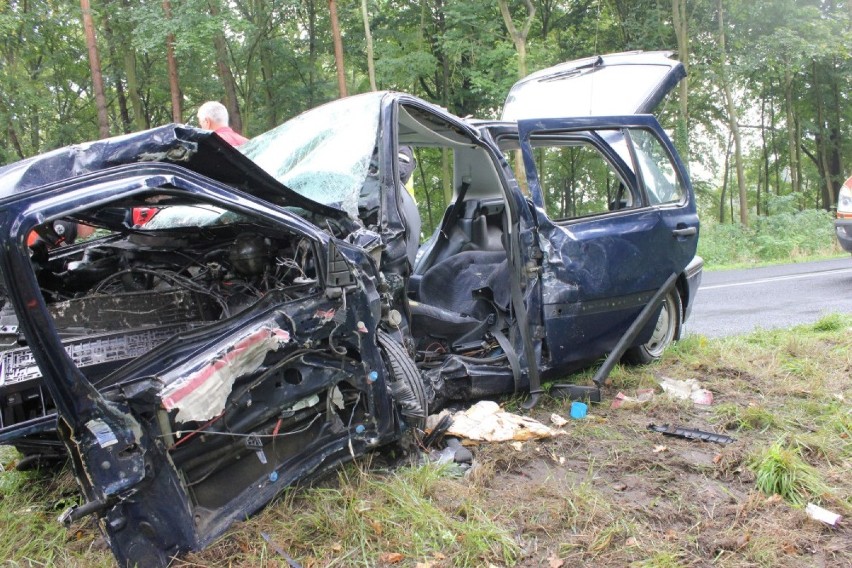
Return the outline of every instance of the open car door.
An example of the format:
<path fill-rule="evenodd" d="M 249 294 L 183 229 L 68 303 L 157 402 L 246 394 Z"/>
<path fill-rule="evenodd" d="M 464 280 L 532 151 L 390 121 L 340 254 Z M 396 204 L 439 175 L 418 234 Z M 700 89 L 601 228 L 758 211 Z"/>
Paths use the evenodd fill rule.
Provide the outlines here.
<path fill-rule="evenodd" d="M 558 367 L 583 361 L 589 355 L 610 351 L 650 299 L 672 274 L 681 275 L 697 251 L 698 222 L 692 187 L 673 145 L 656 120 L 650 116 L 624 116 L 620 117 L 522 120 L 517 123 L 530 192 L 538 217 L 540 245 L 542 249 L 542 310 L 550 365 Z M 658 318 L 654 318 L 637 339 L 637 345 L 649 341 Z"/>

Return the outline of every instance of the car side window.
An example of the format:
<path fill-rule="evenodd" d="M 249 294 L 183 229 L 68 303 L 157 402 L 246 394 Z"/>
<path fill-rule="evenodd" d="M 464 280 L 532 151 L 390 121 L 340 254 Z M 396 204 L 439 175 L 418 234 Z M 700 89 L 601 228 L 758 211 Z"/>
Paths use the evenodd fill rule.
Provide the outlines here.
<path fill-rule="evenodd" d="M 681 203 L 685 198 L 686 192 L 668 153 L 654 134 L 650 131 L 639 129 L 630 129 L 630 137 L 633 143 L 637 163 L 642 175 L 647 193 L 649 204 L 653 205 L 669 203 Z"/>
<path fill-rule="evenodd" d="M 537 171 L 548 216 L 555 220 L 571 220 L 641 206 L 641 200 L 597 147 L 588 139 L 571 139 L 540 141 L 533 142 Z"/>

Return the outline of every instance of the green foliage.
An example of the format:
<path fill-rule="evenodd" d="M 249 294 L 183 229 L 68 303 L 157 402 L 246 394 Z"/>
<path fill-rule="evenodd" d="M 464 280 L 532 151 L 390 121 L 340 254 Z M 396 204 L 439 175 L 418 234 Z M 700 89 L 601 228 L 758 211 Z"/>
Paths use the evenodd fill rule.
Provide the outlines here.
<path fill-rule="evenodd" d="M 171 0 L 172 16 L 166 19 L 161 2 L 106 0 L 92 3 L 113 135 L 172 121 L 165 38 L 173 35 L 182 101 L 182 120 L 187 120 L 202 101 L 226 97 L 219 64 L 225 64 L 233 75 L 245 133 L 253 136 L 338 95 L 327 4 L 313 0 Z M 852 145 L 852 105 L 845 104 L 844 93 L 852 92 L 852 57 L 848 37 L 852 15 L 845 3 L 810 0 L 725 0 L 724 4 L 730 80 L 734 83 L 738 115 L 747 117 L 745 170 L 749 216 L 789 214 L 804 208 L 830 208 L 832 198 L 822 189 L 845 179 Z M 519 55 L 494 0 L 423 2 L 367 0 L 378 88 L 411 92 L 460 115 L 497 118 L 508 89 L 517 78 Z M 0 165 L 98 136 L 87 51 L 82 29 L 80 5 L 76 0 L 12 0 L 0 4 Z M 525 45 L 528 72 L 569 59 L 628 49 L 672 49 L 675 44 L 670 3 L 561 1 L 539 2 Z M 671 95 L 656 112 L 663 124 L 678 127 L 677 143 L 696 175 L 703 218 L 717 216 L 730 197 L 735 178 L 729 174 L 724 199 L 721 190 L 728 136 L 725 114 L 719 104 L 718 4 L 712 0 L 689 2 L 688 125 Z M 367 91 L 366 37 L 359 2 L 338 2 L 349 93 Z M 759 258 L 782 255 L 802 245 L 769 234 L 752 239 Z M 527 7 L 520 1 L 507 2 L 516 25 L 524 21 Z M 791 197 L 790 169 L 794 166 L 801 179 L 799 193 Z M 791 148 L 787 134 L 790 119 L 800 148 Z M 214 46 L 218 38 L 225 42 L 224 62 Z M 719 249 L 718 256 L 731 259 L 737 251 Z M 725 207 L 724 218 L 737 214 Z"/>
<path fill-rule="evenodd" d="M 803 460 L 798 450 L 790 448 L 783 440 L 779 440 L 766 449 L 756 454 L 749 463 L 749 467 L 753 470 L 756 476 L 756 486 L 764 493 L 768 495 L 778 494 L 787 501 L 798 506 L 803 506 L 810 501 L 819 501 L 821 496 L 827 492 L 827 488 L 815 469 Z"/>
<path fill-rule="evenodd" d="M 490 563 L 512 564 L 519 554 L 519 548 L 511 534 L 486 515 L 473 501 L 462 498 L 449 510 L 435 501 L 432 497 L 442 492 L 442 485 L 448 473 L 447 467 L 430 466 L 403 468 L 387 476 L 368 475 L 351 465 L 340 473 L 338 488 L 315 488 L 303 499 L 291 494 L 280 513 L 283 517 L 280 529 L 289 541 L 308 546 L 312 549 L 298 552 L 320 558 L 329 558 L 352 555 L 347 565 L 377 566 L 381 553 L 399 550 L 411 559 L 427 558 L 435 553 L 453 555 L 455 566 L 478 566 Z M 338 542 L 345 552 L 321 549 L 321 542 Z"/>
<path fill-rule="evenodd" d="M 719 224 L 702 226 L 698 250 L 698 254 L 703 257 L 709 268 L 761 262 L 782 261 L 808 256 L 829 255 L 837 252 L 837 243 L 834 235 L 833 218 L 828 212 L 816 210 L 806 210 L 799 212 L 787 212 L 755 218 L 750 226 L 746 227 L 738 224 Z"/>
<path fill-rule="evenodd" d="M 845 318 L 840 314 L 830 314 L 825 316 L 813 324 L 812 327 L 813 331 L 818 332 L 836 332 L 844 329 L 849 325 Z"/>

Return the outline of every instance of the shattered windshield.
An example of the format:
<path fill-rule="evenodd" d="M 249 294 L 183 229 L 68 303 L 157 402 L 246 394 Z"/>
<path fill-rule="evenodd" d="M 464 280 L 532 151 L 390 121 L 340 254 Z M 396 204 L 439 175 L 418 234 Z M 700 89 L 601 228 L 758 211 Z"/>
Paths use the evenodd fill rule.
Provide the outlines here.
<path fill-rule="evenodd" d="M 366 178 L 377 139 L 382 93 L 369 93 L 335 101 L 306 112 L 274 129 L 254 138 L 239 148 L 243 153 L 280 182 L 300 194 L 320 203 L 342 209 L 352 217 L 357 218 L 359 193 Z"/>

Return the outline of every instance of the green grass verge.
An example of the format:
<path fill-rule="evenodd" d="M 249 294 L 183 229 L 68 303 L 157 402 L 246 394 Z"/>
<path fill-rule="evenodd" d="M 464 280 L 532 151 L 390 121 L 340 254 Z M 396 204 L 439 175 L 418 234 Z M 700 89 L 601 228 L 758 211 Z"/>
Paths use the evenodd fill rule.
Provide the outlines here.
<path fill-rule="evenodd" d="M 616 367 L 602 405 L 591 405 L 587 419 L 567 423 L 564 436 L 519 445 L 493 444 L 475 447 L 476 466 L 462 478 L 456 468 L 429 465 L 388 468 L 380 457 L 351 464 L 310 487 L 293 487 L 255 517 L 237 525 L 203 551 L 188 554 L 173 563 L 174 568 L 286 565 L 278 548 L 308 567 L 341 566 L 431 568 L 466 566 L 617 566 L 751 566 L 852 565 L 852 526 L 828 527 L 808 518 L 801 507 L 811 501 L 847 517 L 852 515 L 852 397 L 852 314 L 835 314 L 810 325 L 715 340 L 693 335 L 673 346 L 659 362 L 642 368 Z M 90 519 L 65 530 L 55 517 L 79 497 L 68 472 L 14 472 L 15 451 L 0 447 L 0 532 L 0 556 L 11 566 L 114 566 L 114 561 Z M 667 398 L 655 383 L 662 377 L 697 380 L 713 392 L 715 404 L 709 408 Z M 646 430 L 649 422 L 673 424 L 730 434 L 737 442 L 726 445 L 671 439 Z M 644 388 L 655 388 L 655 399 L 640 408 L 610 409 L 609 400 L 620 390 L 629 396 Z M 532 416 L 547 423 L 552 412 L 567 417 L 570 402 L 544 396 Z M 558 382 L 589 383 L 593 369 Z M 518 398 L 510 398 L 507 406 L 522 413 Z"/>

